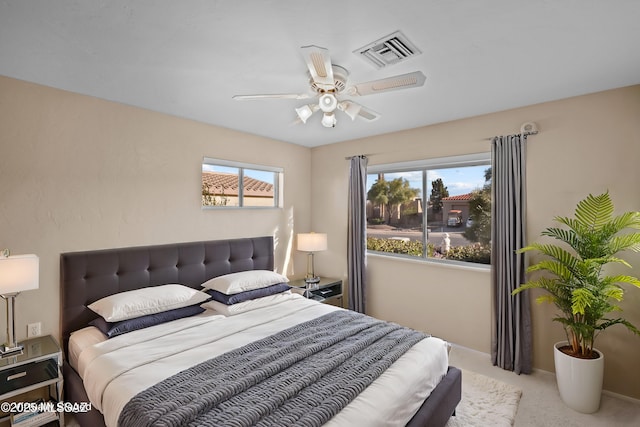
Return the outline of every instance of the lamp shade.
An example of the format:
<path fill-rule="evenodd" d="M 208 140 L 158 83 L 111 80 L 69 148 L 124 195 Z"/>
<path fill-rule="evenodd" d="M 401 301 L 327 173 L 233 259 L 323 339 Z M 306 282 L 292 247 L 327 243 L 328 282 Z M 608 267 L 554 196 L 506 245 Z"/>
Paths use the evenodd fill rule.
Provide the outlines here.
<path fill-rule="evenodd" d="M 10 294 L 39 288 L 39 260 L 38 256 L 31 254 L 26 255 L 20 255 L 5 257 L 0 257 L 0 295 Z"/>
<path fill-rule="evenodd" d="M 312 108 L 308 105 L 304 105 L 295 109 L 296 112 L 299 118 L 301 119 L 303 123 L 306 123 L 307 119 L 313 114 L 313 112 Z"/>
<path fill-rule="evenodd" d="M 323 233 L 316 233 L 312 232 L 310 233 L 301 233 L 297 235 L 297 248 L 299 251 L 312 252 L 322 251 L 327 249 L 327 234 Z"/>
<path fill-rule="evenodd" d="M 324 113 L 323 117 L 321 120 L 321 124 L 325 127 L 335 127 L 336 123 L 336 118 L 334 113 L 332 112 L 328 112 L 330 113 Z"/>

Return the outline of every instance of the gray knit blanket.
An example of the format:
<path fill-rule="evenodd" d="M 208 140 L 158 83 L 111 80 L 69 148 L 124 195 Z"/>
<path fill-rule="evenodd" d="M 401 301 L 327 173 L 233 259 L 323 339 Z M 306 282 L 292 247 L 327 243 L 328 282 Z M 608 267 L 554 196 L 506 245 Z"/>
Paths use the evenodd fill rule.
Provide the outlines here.
<path fill-rule="evenodd" d="M 141 392 L 125 405 L 118 422 L 120 427 L 169 426 L 235 426 L 320 426 L 329 420 L 350 402 L 406 351 L 428 335 L 391 323 L 382 321 L 347 310 L 334 312 L 290 328 L 214 358 L 172 376 Z"/>

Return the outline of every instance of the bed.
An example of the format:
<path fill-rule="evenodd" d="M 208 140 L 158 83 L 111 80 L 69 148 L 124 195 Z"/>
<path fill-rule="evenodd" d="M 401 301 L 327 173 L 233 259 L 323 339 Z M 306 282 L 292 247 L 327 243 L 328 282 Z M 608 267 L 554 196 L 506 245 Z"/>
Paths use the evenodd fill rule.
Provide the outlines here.
<path fill-rule="evenodd" d="M 191 363 L 195 353 L 208 355 L 202 363 L 229 363 L 237 352 L 258 342 L 267 341 L 278 334 L 291 334 L 297 328 L 308 332 L 311 324 L 319 319 L 343 322 L 340 317 L 358 315 L 349 311 L 315 302 L 287 292 L 273 297 L 280 298 L 275 304 L 235 316 L 208 310 L 195 316 L 177 320 L 103 341 L 83 352 L 79 359 L 75 351 L 70 354 L 70 339 L 74 350 L 76 345 L 72 339 L 93 330 L 89 327 L 99 316 L 87 306 L 108 296 L 176 282 L 197 290 L 210 279 L 236 273 L 256 270 L 274 271 L 273 237 L 251 238 L 196 242 L 67 253 L 61 255 L 61 334 L 65 360 L 63 368 L 66 401 L 82 403 L 103 395 L 127 400 L 127 407 L 152 384 L 161 385 L 184 365 Z M 424 393 L 429 395 L 416 403 L 417 390 L 409 398 L 397 384 L 410 379 L 401 377 L 411 357 L 417 357 L 420 346 L 437 348 L 436 352 L 442 353 L 440 340 L 428 338 L 413 346 L 340 411 L 326 425 L 350 425 L 359 413 L 376 418 L 377 405 L 398 408 L 383 416 L 392 418 L 395 412 L 406 426 L 443 426 L 454 413 L 461 396 L 461 371 L 435 361 L 443 372 L 430 373 L 419 370 L 427 382 L 433 382 Z M 120 365 L 133 359 L 129 354 L 158 353 L 170 348 L 172 354 L 165 358 L 157 357 L 159 365 L 145 370 L 155 373 L 149 377 L 138 377 L 133 366 L 120 367 L 126 373 L 123 379 L 102 378 L 96 372 L 104 370 L 97 361 L 110 360 L 112 365 Z M 119 412 L 125 403 L 110 403 L 105 396 L 105 401 L 93 402 L 91 411 L 74 415 L 82 426 L 114 425 L 121 414 L 111 412 L 115 406 Z M 189 342 L 192 331 L 207 330 L 206 344 L 200 334 L 193 333 L 198 345 Z M 220 344 L 212 331 L 239 331 L 224 335 Z M 151 340 L 147 334 L 156 334 L 159 347 L 146 347 Z M 107 384 L 105 389 L 96 389 L 92 376 Z M 390 395 L 397 395 L 398 402 L 390 402 Z M 167 367 L 176 358 L 178 367 Z M 134 353 L 134 346 L 141 346 L 139 353 Z M 130 390 L 125 388 L 133 383 L 137 385 Z M 125 385 L 120 391 L 117 386 L 121 383 Z"/>

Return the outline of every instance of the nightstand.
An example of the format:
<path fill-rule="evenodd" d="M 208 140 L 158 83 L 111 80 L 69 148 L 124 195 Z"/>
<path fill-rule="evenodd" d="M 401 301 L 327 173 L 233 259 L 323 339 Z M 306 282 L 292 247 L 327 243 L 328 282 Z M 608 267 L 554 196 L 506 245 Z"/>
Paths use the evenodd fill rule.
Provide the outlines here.
<path fill-rule="evenodd" d="M 290 280 L 289 285 L 306 297 L 320 302 L 343 307 L 343 297 L 342 280 L 340 279 L 320 277 L 320 281 L 317 283 L 313 283 L 307 284 L 304 279 L 298 279 Z"/>
<path fill-rule="evenodd" d="M 63 379 L 61 368 L 63 362 L 61 349 L 55 339 L 51 335 L 28 339 L 20 342 L 24 347 L 22 354 L 3 358 L 0 359 L 0 400 L 4 409 L 0 413 L 0 426 L 10 426 L 10 414 L 5 411 L 7 402 L 33 402 L 40 398 L 54 403 L 62 401 Z M 64 426 L 64 412 L 56 412 L 58 425 Z M 14 404 L 12 409 L 16 409 L 21 404 Z M 43 423 L 47 425 L 52 421 L 48 421 Z"/>

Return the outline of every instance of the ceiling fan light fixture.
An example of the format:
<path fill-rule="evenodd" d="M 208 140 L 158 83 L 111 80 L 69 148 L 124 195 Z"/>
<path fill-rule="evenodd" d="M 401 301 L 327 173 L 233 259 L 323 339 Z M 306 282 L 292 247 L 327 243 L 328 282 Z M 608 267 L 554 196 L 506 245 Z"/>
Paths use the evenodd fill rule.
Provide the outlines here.
<path fill-rule="evenodd" d="M 338 108 L 343 111 L 353 120 L 357 117 L 362 108 L 362 106 L 358 104 L 351 102 L 347 101 L 343 101 L 338 104 Z"/>
<path fill-rule="evenodd" d="M 298 116 L 303 123 L 306 123 L 307 119 L 314 113 L 314 111 L 311 105 L 303 105 L 303 106 L 296 108 L 295 109 L 296 112 Z"/>
<path fill-rule="evenodd" d="M 336 118 L 334 113 L 332 112 L 325 112 L 321 121 L 322 125 L 329 128 L 335 127 L 336 123 Z"/>
<path fill-rule="evenodd" d="M 330 113 L 334 111 L 338 104 L 336 97 L 332 94 L 326 93 L 319 97 L 319 105 L 321 110 L 326 113 Z"/>

